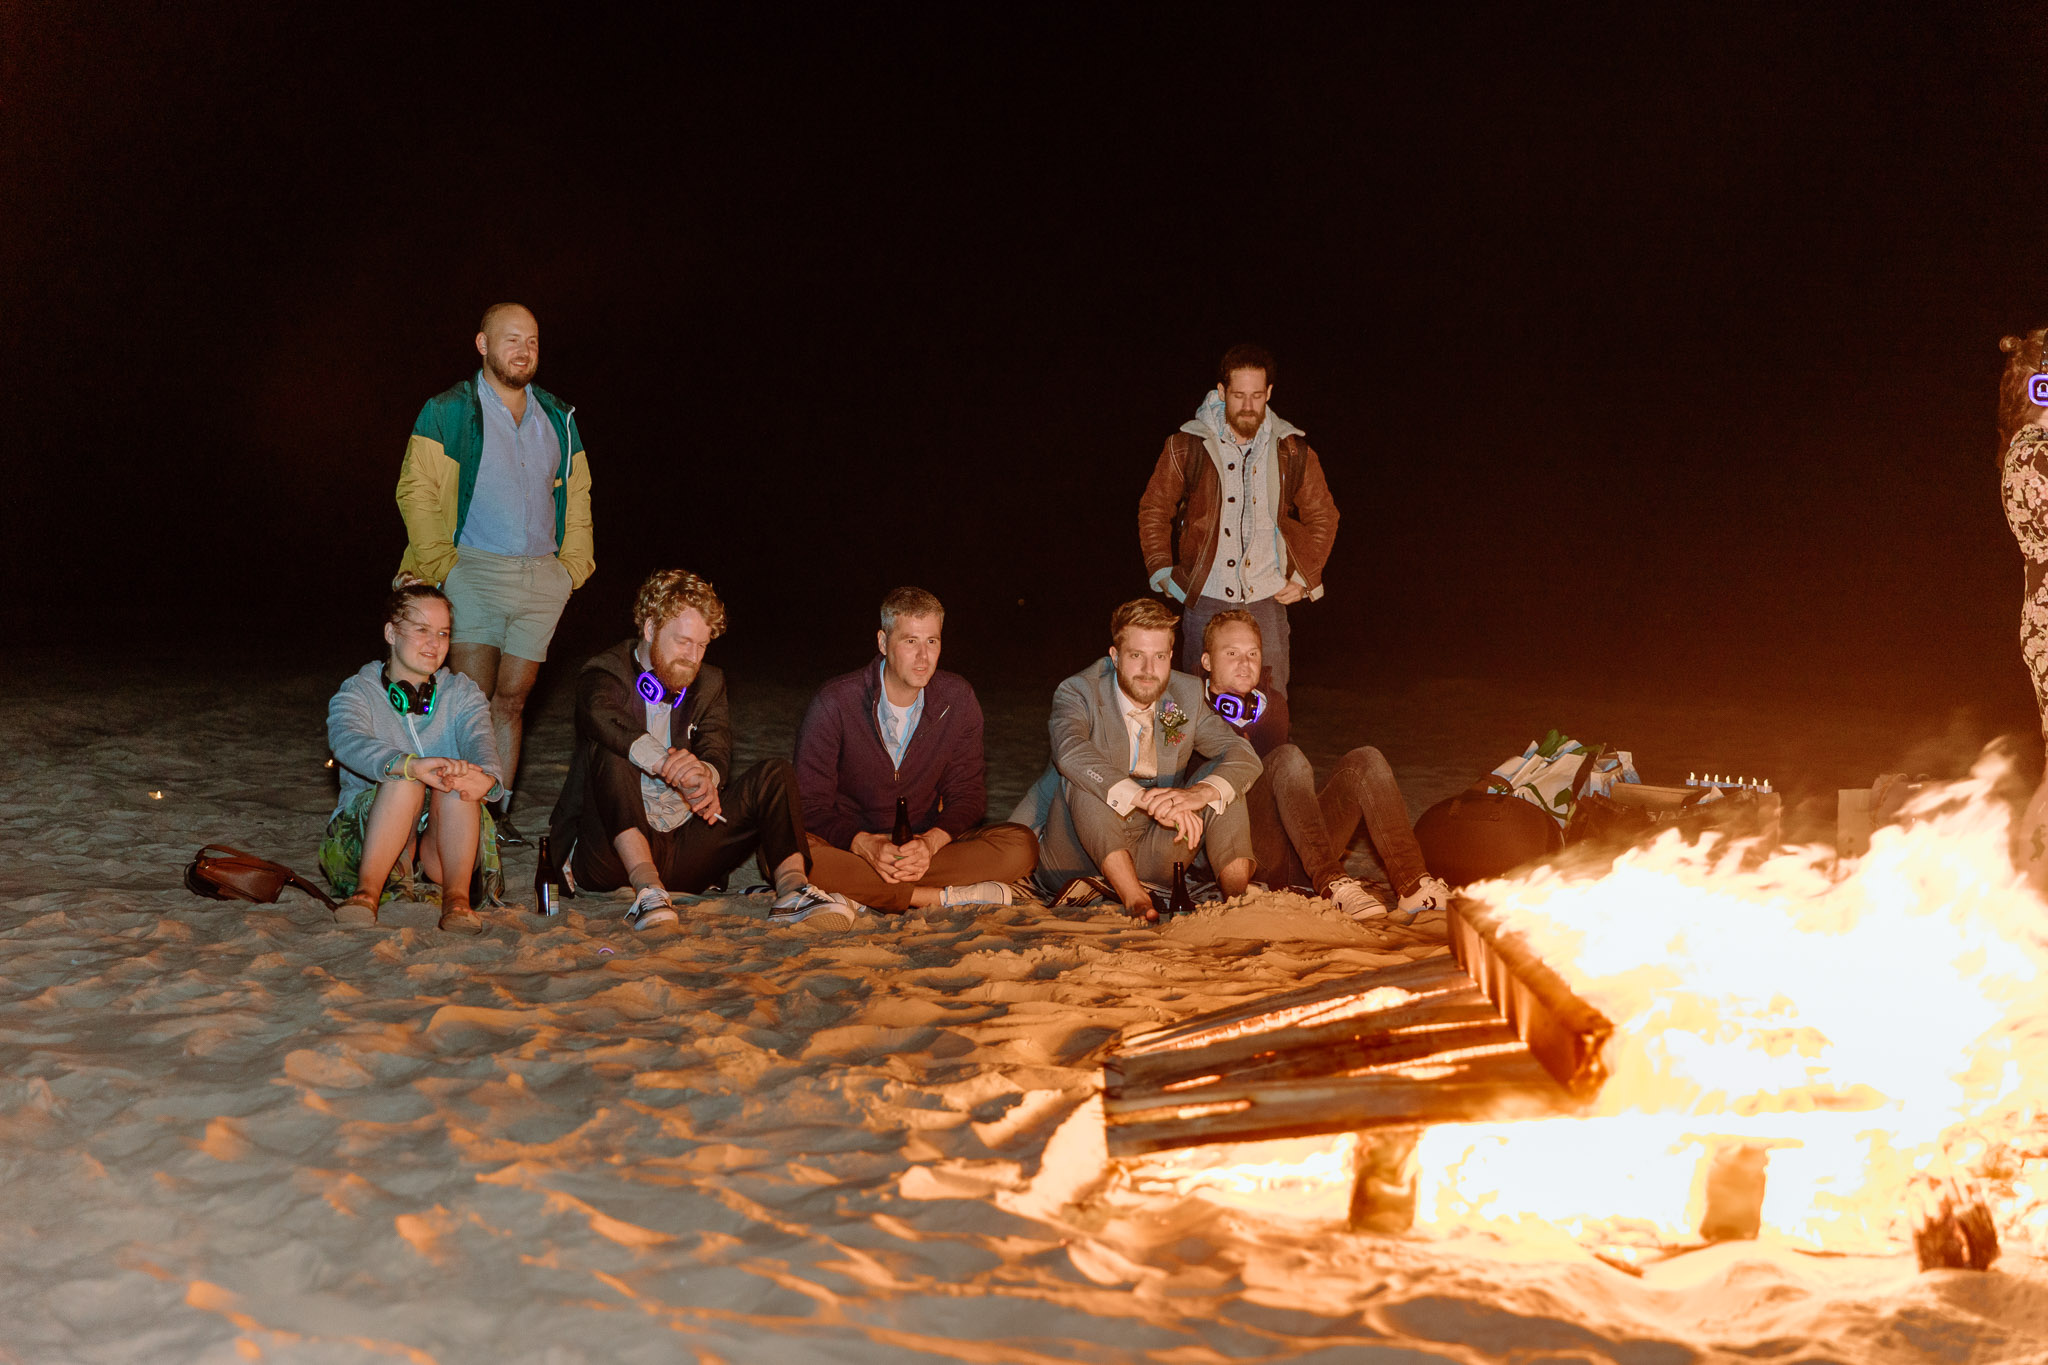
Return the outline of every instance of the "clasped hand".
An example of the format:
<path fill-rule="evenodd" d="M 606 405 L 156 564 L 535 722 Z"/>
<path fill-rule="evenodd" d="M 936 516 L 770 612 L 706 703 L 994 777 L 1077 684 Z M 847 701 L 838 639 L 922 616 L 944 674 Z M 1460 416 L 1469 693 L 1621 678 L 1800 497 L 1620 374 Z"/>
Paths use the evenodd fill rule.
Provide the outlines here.
<path fill-rule="evenodd" d="M 698 817 L 713 822 L 720 816 L 721 810 L 716 771 L 686 748 L 671 748 L 656 776 L 684 797 L 686 803 Z"/>
<path fill-rule="evenodd" d="M 851 850 L 868 863 L 886 883 L 916 883 L 928 872 L 934 850 L 925 835 L 915 836 L 903 845 L 894 844 L 880 834 L 864 833 L 853 836 Z"/>
<path fill-rule="evenodd" d="M 1159 787 L 1142 790 L 1134 804 L 1153 818 L 1158 824 L 1175 830 L 1177 838 L 1191 850 L 1198 848 L 1204 827 L 1204 820 L 1200 813 L 1218 794 L 1204 782 L 1188 788 Z"/>
<path fill-rule="evenodd" d="M 412 759 L 408 770 L 412 778 L 437 791 L 454 792 L 463 801 L 482 802 L 496 784 L 495 778 L 481 767 L 459 759 L 429 756 Z"/>

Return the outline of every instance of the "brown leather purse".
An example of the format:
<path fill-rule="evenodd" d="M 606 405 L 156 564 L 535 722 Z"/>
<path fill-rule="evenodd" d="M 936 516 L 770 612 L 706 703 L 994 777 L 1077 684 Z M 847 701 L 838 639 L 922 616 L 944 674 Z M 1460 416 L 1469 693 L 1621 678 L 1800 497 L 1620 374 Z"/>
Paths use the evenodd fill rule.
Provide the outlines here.
<path fill-rule="evenodd" d="M 209 844 L 201 847 L 185 871 L 184 883 L 193 893 L 210 899 L 273 903 L 278 901 L 285 886 L 295 886 L 314 897 L 331 910 L 337 908 L 330 897 L 286 866 L 225 846 Z"/>

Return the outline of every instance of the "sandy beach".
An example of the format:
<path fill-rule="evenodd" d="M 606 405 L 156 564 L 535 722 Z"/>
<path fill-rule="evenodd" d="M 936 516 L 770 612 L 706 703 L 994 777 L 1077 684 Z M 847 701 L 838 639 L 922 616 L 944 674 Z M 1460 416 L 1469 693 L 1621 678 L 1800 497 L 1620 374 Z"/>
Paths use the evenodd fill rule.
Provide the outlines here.
<path fill-rule="evenodd" d="M 0 689 L 0 1132 L 8 1198 L 0 1218 L 0 1360 L 13 1362 L 698 1361 L 1257 1362 L 1986 1362 L 2048 1359 L 2048 1265 L 2014 1249 L 1990 1272 L 1917 1273 L 1911 1256 L 1814 1258 L 1769 1242 L 1726 1244 L 1624 1276 L 1563 1239 L 1353 1235 L 1326 1199 L 1285 1214 L 1251 1209 L 1107 1161 L 1097 1098 L 1102 1051 L 1119 1038 L 1243 999 L 1443 952 L 1442 918 L 1366 927 L 1295 895 L 1262 895 L 1149 929 L 1110 912 L 1021 907 L 920 913 L 842 933 L 767 925 L 767 897 L 736 894 L 690 902 L 678 931 L 634 935 L 618 920 L 624 897 L 583 896 L 554 922 L 504 908 L 474 940 L 438 934 L 430 906 L 387 907 L 386 927 L 346 931 L 297 891 L 271 907 L 201 901 L 177 882 L 195 847 L 218 839 L 311 872 L 332 795 L 321 720 L 337 676 L 207 678 L 192 671 L 80 694 L 71 661 L 35 659 Z M 1576 725 L 1635 752 L 1648 777 L 1712 768 L 1772 775 L 1810 835 L 1832 818 L 1832 789 L 1905 764 L 1954 768 L 1991 736 L 1968 714 L 1835 710 L 1767 724 L 1759 708 L 1582 702 Z M 1301 688 L 1296 725 L 1320 767 L 1354 742 L 1380 744 L 1418 812 L 1561 721 L 1560 704 L 1466 680 L 1379 695 Z M 1044 762 L 1044 701 L 987 691 L 992 809 L 1004 811 Z M 740 761 L 786 751 L 808 688 L 737 681 Z M 522 792 L 527 828 L 561 779 L 569 736 L 565 688 L 532 722 Z M 512 899 L 527 899 L 532 853 L 515 849 L 506 864 Z"/>

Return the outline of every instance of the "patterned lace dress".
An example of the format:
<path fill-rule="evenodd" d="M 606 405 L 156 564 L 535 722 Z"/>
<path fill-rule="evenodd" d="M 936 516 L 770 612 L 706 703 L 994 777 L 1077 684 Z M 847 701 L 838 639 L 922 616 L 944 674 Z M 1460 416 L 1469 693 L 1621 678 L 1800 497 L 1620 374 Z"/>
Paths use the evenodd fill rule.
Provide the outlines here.
<path fill-rule="evenodd" d="M 2026 425 L 2013 436 L 2005 456 L 2002 474 L 2002 494 L 2007 520 L 2026 561 L 2026 593 L 2021 610 L 2020 631 L 2023 657 L 2031 674 L 2044 727 L 2044 734 L 2048 734 L 2048 429 Z"/>

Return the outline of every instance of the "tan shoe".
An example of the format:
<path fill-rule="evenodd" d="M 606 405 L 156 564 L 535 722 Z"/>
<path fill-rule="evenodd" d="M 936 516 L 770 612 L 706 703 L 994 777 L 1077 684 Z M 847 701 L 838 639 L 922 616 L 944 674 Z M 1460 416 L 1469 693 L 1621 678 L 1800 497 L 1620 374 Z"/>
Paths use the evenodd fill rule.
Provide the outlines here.
<path fill-rule="evenodd" d="M 376 893 L 359 891 L 338 905 L 333 913 L 336 924 L 354 927 L 375 926 L 378 921 L 378 897 Z"/>
<path fill-rule="evenodd" d="M 438 928 L 445 932 L 475 935 L 483 933 L 485 926 L 481 918 L 466 901 L 457 901 L 450 904 L 445 904 L 438 921 Z"/>

